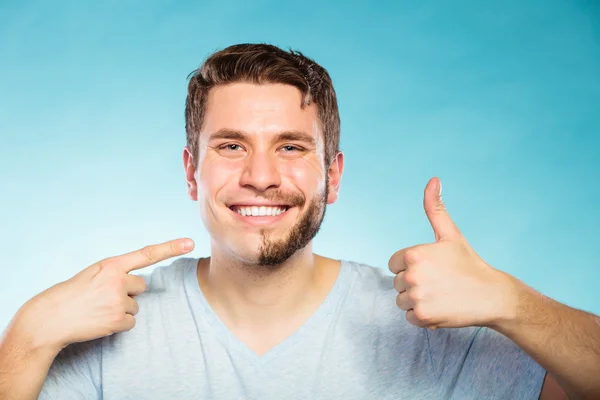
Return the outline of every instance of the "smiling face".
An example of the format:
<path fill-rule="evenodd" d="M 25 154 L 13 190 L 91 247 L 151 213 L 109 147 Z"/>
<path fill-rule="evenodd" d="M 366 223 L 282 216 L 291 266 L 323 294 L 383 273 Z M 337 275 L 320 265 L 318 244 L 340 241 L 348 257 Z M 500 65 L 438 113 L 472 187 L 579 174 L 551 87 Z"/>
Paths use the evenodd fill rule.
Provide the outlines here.
<path fill-rule="evenodd" d="M 199 202 L 201 217 L 213 240 L 213 247 L 244 263 L 271 266 L 279 265 L 299 250 L 305 248 L 317 233 L 324 217 L 326 204 L 332 204 L 336 199 L 343 166 L 343 157 L 340 152 L 327 170 L 324 161 L 324 141 L 314 104 L 301 108 L 301 92 L 294 86 L 279 84 L 234 83 L 213 88 L 209 93 L 204 122 L 199 140 L 198 169 L 195 171 L 188 147 L 183 153 L 190 197 Z"/>

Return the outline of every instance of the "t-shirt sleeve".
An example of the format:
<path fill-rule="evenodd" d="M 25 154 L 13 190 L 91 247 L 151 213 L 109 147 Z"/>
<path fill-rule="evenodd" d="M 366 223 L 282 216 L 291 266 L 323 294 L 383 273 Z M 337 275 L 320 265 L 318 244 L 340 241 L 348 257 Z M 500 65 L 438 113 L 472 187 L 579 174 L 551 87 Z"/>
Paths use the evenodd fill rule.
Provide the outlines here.
<path fill-rule="evenodd" d="M 445 399 L 538 399 L 546 372 L 539 364 L 507 337 L 491 329 L 474 327 L 468 328 L 428 330 L 428 340 L 433 368 Z"/>
<path fill-rule="evenodd" d="M 101 399 L 101 340 L 88 341 L 90 342 L 76 343 L 72 344 L 63 349 L 57 356 L 53 362 L 43 386 L 38 400 L 60 400 Z"/>

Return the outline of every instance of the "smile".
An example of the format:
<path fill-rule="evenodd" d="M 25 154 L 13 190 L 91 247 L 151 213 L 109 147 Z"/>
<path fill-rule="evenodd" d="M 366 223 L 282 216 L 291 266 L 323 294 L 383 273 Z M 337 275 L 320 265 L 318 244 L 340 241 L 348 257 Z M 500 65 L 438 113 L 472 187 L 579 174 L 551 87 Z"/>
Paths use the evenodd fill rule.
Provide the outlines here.
<path fill-rule="evenodd" d="M 237 205 L 229 207 L 231 210 L 243 216 L 261 217 L 262 216 L 271 216 L 275 217 L 280 215 L 286 212 L 290 207 L 288 206 L 254 206 Z"/>

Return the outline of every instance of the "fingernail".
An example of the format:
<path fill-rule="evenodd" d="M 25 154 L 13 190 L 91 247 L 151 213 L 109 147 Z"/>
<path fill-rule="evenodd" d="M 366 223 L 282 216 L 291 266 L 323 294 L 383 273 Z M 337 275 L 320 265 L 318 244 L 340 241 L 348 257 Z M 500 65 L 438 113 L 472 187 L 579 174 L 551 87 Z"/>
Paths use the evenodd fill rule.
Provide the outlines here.
<path fill-rule="evenodd" d="M 192 241 L 188 240 L 187 240 L 183 242 L 181 247 L 183 251 L 188 251 L 192 249 L 193 245 Z"/>
<path fill-rule="evenodd" d="M 437 188 L 438 197 L 440 197 L 441 199 L 442 193 L 442 185 L 441 180 L 438 179 L 438 183 Z"/>

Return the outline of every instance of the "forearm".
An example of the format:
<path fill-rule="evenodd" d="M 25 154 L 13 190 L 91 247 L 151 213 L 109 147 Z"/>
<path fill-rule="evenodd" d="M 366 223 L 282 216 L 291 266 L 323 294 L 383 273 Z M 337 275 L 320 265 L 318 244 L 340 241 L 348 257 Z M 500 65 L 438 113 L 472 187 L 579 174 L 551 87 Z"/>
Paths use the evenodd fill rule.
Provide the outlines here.
<path fill-rule="evenodd" d="M 0 339 L 0 399 L 7 400 L 33 400 L 38 398 L 51 365 L 58 351 L 35 341 L 21 330 L 15 317 Z"/>
<path fill-rule="evenodd" d="M 600 318 L 592 314 L 571 308 L 541 294 L 516 279 L 512 279 L 512 306 L 506 317 L 494 324 L 492 328 L 510 338 L 550 373 L 552 374 L 571 399 L 600 399 Z"/>

